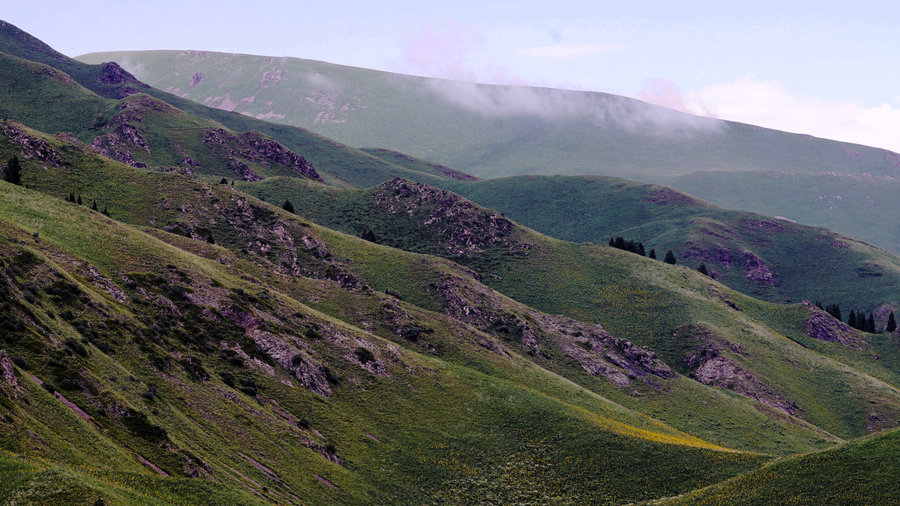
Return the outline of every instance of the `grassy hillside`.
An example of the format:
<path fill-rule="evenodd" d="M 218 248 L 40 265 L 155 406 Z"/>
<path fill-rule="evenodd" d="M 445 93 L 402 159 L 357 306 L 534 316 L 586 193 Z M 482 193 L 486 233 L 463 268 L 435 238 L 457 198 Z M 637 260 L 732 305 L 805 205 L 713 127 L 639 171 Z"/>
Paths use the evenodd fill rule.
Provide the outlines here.
<path fill-rule="evenodd" d="M 672 500 L 661 501 L 657 504 L 727 504 L 732 503 L 753 504 L 894 504 L 900 500 L 895 484 L 900 438 L 898 431 L 890 431 L 826 451 L 783 459 L 736 478 Z"/>
<path fill-rule="evenodd" d="M 240 270 L 201 258 L 79 206 L 3 183 L 0 199 L 4 293 L 4 322 L 18 322 L 3 335 L 2 438 L 7 451 L 55 461 L 75 474 L 93 477 L 72 491 L 76 495 L 96 494 L 106 501 L 123 502 L 148 488 L 186 502 L 215 492 L 169 482 L 157 488 L 151 475 L 190 476 L 230 483 L 219 495 L 251 493 L 276 502 L 400 502 L 436 497 L 457 501 L 478 495 L 578 501 L 639 500 L 686 491 L 757 465 L 764 457 L 723 450 L 592 395 L 579 394 L 578 388 L 554 375 L 530 367 L 529 388 L 473 369 L 406 350 L 313 310 L 284 293 L 239 277 Z M 3 471 L 21 478 L 3 481 L 0 493 L 44 502 L 69 501 L 68 493 L 35 489 L 34 464 L 16 464 L 5 458 Z M 608 485 L 624 469 L 641 478 Z M 522 360 L 507 353 L 505 368 L 521 369 Z M 542 479 L 529 479 L 536 465 Z M 283 446 L 284 438 L 298 441 L 296 446 Z M 543 391 L 563 393 L 563 401 Z"/>
<path fill-rule="evenodd" d="M 900 231 L 890 225 L 897 220 L 889 203 L 900 156 L 887 151 L 740 124 L 693 117 L 626 98 L 603 94 L 532 88 L 477 85 L 391 74 L 292 58 L 276 58 L 197 51 L 104 52 L 80 57 L 87 62 L 117 61 L 154 86 L 199 103 L 304 128 L 351 145 L 388 148 L 486 178 L 528 174 L 607 175 L 669 185 L 725 207 L 790 218 L 806 224 L 826 227 L 900 253 Z M 344 178 L 361 188 L 382 180 Z M 402 160 L 388 158 L 393 163 L 410 166 Z M 776 176 L 759 175 L 760 171 L 777 172 Z M 872 179 L 888 181 L 883 185 L 869 183 Z"/>
<path fill-rule="evenodd" d="M 36 169 L 36 164 L 26 160 L 24 180 L 30 186 L 64 198 L 75 189 L 86 204 L 98 201 L 117 219 L 179 234 L 154 232 L 159 238 L 222 264 L 239 266 L 247 273 L 323 312 L 414 349 L 524 384 L 534 384 L 532 373 L 512 373 L 492 362 L 505 359 L 509 347 L 535 363 L 637 411 L 646 412 L 652 407 L 641 398 L 653 396 L 652 412 L 684 430 L 733 447 L 781 453 L 821 447 L 836 438 L 802 422 L 763 411 L 753 402 L 729 396 L 677 375 L 650 355 L 612 337 L 602 328 L 541 314 L 496 294 L 472 279 L 472 272 L 450 263 L 406 253 L 320 229 L 315 232 L 305 224 L 283 220 L 288 214 L 249 198 L 226 185 L 204 185 L 181 175 L 144 172 L 84 153 L 60 140 L 44 138 L 60 157 L 70 161 L 68 170 Z M 341 290 L 360 286 L 360 281 L 404 299 L 400 301 L 356 291 Z M 200 248 L 211 240 L 230 249 L 235 256 L 223 254 L 222 248 Z M 482 308 L 478 320 L 463 309 L 467 304 Z M 452 318 L 437 325 L 428 310 Z M 303 276 L 338 285 L 329 290 Z M 719 423 L 734 424 L 735 430 L 719 432 Z M 470 335 L 472 331 L 460 329 L 461 321 L 465 327 L 475 326 L 482 334 Z M 754 427 L 771 420 L 770 430 L 761 432 Z M 400 266 L 409 276 L 396 276 Z M 662 396 L 657 382 L 667 385 Z M 439 294 L 428 287 L 441 285 Z M 436 327 L 447 330 L 430 335 Z M 610 362 L 602 356 L 619 357 Z"/>
<path fill-rule="evenodd" d="M 6 22 L 0 20 L 0 53 L 47 65 L 68 75 L 74 81 L 102 97 L 119 100 L 135 93 L 148 94 L 186 113 L 224 126 L 234 132 L 257 132 L 276 140 L 288 149 L 300 154 L 311 163 L 328 183 L 343 186 L 370 186 L 397 176 L 406 177 L 415 180 L 432 181 L 436 179 L 433 171 L 419 172 L 381 159 L 304 129 L 281 125 L 202 105 L 148 86 L 114 63 L 91 65 L 82 63 L 61 54 L 37 39 Z M 85 127 L 78 114 L 67 123 L 59 121 L 56 115 L 9 115 L 5 119 L 15 119 L 46 132 L 71 131 L 79 130 L 76 126 Z M 17 80 L 8 83 L 10 87 L 4 89 L 8 98 L 23 101 L 17 96 L 22 93 L 32 94 L 21 86 L 29 81 Z M 73 97 L 67 96 L 65 104 L 61 101 L 50 102 L 62 110 L 78 105 L 67 102 Z M 179 159 L 170 151 L 178 146 L 165 145 L 169 158 Z M 21 72 L 17 69 L 3 69 L 5 74 L 13 76 Z M 62 118 L 71 113 L 81 111 L 79 106 L 72 111 L 63 112 Z M 29 123 L 37 118 L 44 123 Z M 86 120 L 93 120 L 94 116 L 87 116 Z M 95 96 L 87 101 L 97 101 Z"/>
<path fill-rule="evenodd" d="M 399 180 L 366 191 L 349 191 L 323 188 L 304 193 L 298 188 L 294 203 L 300 213 L 315 216 L 320 223 L 352 233 L 369 230 L 377 242 L 413 251 L 443 256 L 474 269 L 485 284 L 517 301 L 550 314 L 562 314 L 581 321 L 600 323 L 614 336 L 653 348 L 665 362 L 686 375 L 701 377 L 696 361 L 710 360 L 737 364 L 732 373 L 717 374 L 707 382 L 732 389 L 799 417 L 842 437 L 865 433 L 871 425 L 867 397 L 882 399 L 896 395 L 895 389 L 861 375 L 852 379 L 832 352 L 810 354 L 796 342 L 805 338 L 811 309 L 793 312 L 790 328 L 767 321 L 767 313 L 777 308 L 740 295 L 687 268 L 670 266 L 607 247 L 564 243 L 532 232 L 446 192 Z M 408 289 L 385 276 L 375 286 L 411 297 Z M 853 400 L 835 401 L 834 392 L 869 392 Z M 895 363 L 873 365 L 881 370 L 879 377 L 894 377 Z M 676 413 L 659 414 L 677 426 Z M 265 196 L 265 181 L 251 185 Z M 697 358 L 706 347 L 714 351 L 702 360 Z M 807 371 L 803 378 L 796 377 L 796 368 Z M 645 407 L 653 400 L 641 399 Z M 756 308 L 750 321 L 749 308 Z"/>
<path fill-rule="evenodd" d="M 713 171 L 682 176 L 665 182 L 671 186 L 728 208 L 743 209 L 771 216 L 784 216 L 805 224 L 825 227 L 862 240 L 895 253 L 900 252 L 900 211 L 895 203 L 900 184 L 894 177 L 847 173 L 829 173 L 807 174 L 788 172 L 763 172 L 729 173 Z"/>
<path fill-rule="evenodd" d="M 445 181 L 440 184 L 486 207 L 500 211 L 507 217 L 548 235 L 569 241 L 606 243 L 609 237 L 620 236 L 643 243 L 647 251 L 654 249 L 660 260 L 668 249 L 674 251 L 679 264 L 696 268 L 703 262 L 717 280 L 739 291 L 773 302 L 821 301 L 839 303 L 848 313 L 850 308 L 878 311 L 878 323 L 883 326 L 889 311 L 897 308 L 900 264 L 895 256 L 861 242 L 829 231 L 748 213 L 723 209 L 667 188 L 613 178 L 524 176 L 473 182 Z M 353 210 L 352 206 L 367 206 L 364 191 L 348 192 L 276 177 L 245 188 L 252 193 L 276 204 L 290 199 L 300 213 L 316 216 L 323 223 L 361 236 L 368 224 L 370 211 Z M 404 234 L 384 232 L 404 248 Z"/>
<path fill-rule="evenodd" d="M 78 57 L 88 63 L 115 61 L 153 86 L 206 105 L 290 125 L 307 128 L 350 145 L 388 148 L 437 162 L 484 178 L 521 174 L 602 174 L 628 177 L 673 175 L 705 170 L 790 170 L 800 172 L 830 171 L 898 175 L 893 155 L 887 151 L 728 122 L 696 117 L 624 97 L 600 93 L 508 86 L 488 86 L 386 73 L 307 60 L 197 51 L 139 51 L 99 53 Z"/>
<path fill-rule="evenodd" d="M 830 231 L 745 212 L 724 209 L 665 187 L 632 182 L 615 178 L 527 176 L 489 180 L 473 183 L 444 183 L 446 187 L 486 207 L 500 211 L 510 218 L 544 233 L 564 240 L 605 244 L 610 237 L 620 236 L 643 243 L 648 252 L 652 247 L 660 260 L 668 249 L 675 253 L 678 263 L 696 268 L 703 262 L 717 280 L 737 290 L 766 300 L 778 302 L 820 301 L 838 303 L 848 311 L 853 308 L 871 311 L 880 308 L 879 319 L 881 325 L 900 300 L 900 261 L 893 255 L 862 242 Z"/>

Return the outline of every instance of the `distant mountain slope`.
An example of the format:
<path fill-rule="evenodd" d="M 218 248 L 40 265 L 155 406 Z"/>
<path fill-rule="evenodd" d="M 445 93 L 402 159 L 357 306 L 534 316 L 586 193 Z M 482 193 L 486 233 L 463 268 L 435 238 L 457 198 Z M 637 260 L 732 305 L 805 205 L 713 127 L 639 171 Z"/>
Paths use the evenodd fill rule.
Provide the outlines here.
<path fill-rule="evenodd" d="M 648 178 L 707 170 L 789 170 L 801 172 L 835 171 L 898 176 L 900 157 L 888 151 L 685 114 L 632 99 L 609 94 L 511 86 L 490 86 L 401 75 L 298 59 L 195 51 L 139 51 L 97 53 L 78 57 L 87 63 L 118 62 L 149 84 L 203 104 L 305 128 L 352 145 L 390 148 L 484 177 L 524 174 L 599 174 L 638 178 Z"/>
<path fill-rule="evenodd" d="M 813 174 L 777 171 L 731 173 L 712 171 L 679 176 L 666 182 L 670 186 L 728 208 L 749 210 L 771 216 L 783 216 L 805 224 L 826 227 L 881 247 L 896 254 L 900 252 L 900 208 L 897 197 L 900 192 L 900 180 L 894 177 L 840 172 L 826 172 Z"/>
<path fill-rule="evenodd" d="M 79 84 L 105 98 L 120 99 L 136 93 L 145 93 L 163 101 L 184 112 L 221 124 L 235 132 L 258 132 L 273 138 L 286 147 L 308 159 L 328 183 L 344 186 L 370 186 L 400 175 L 414 180 L 433 181 L 435 177 L 432 173 L 421 173 L 383 160 L 306 130 L 280 125 L 201 105 L 153 88 L 143 83 L 114 63 L 87 65 L 61 54 L 31 35 L 4 21 L 0 21 L 0 53 L 47 65 L 66 73 Z M 45 119 L 41 129 L 52 133 L 62 130 L 73 130 L 70 124 L 62 125 L 50 115 L 34 115 Z M 31 120 L 18 116 L 7 116 L 27 124 Z M 69 113 L 63 108 L 62 118 Z M 12 86 L 17 94 L 23 91 Z"/>
<path fill-rule="evenodd" d="M 845 185 L 857 178 L 900 179 L 900 155 L 889 151 L 735 123 L 695 117 L 623 97 L 604 94 L 520 87 L 478 85 L 400 75 L 292 58 L 278 58 L 197 51 L 104 52 L 80 57 L 94 63 L 117 61 L 157 87 L 204 104 L 309 129 L 351 145 L 388 148 L 486 178 L 526 174 L 607 175 L 669 185 L 718 204 L 826 227 L 900 254 L 900 230 L 890 224 L 896 221 L 890 201 L 879 204 L 884 191 L 863 192 L 864 182 L 852 191 L 835 190 L 828 177 L 814 178 L 805 174 L 836 173 L 846 175 Z M 745 171 L 785 172 L 773 193 L 771 178 L 739 174 Z M 835 195 L 848 198 L 834 209 L 827 205 Z"/>

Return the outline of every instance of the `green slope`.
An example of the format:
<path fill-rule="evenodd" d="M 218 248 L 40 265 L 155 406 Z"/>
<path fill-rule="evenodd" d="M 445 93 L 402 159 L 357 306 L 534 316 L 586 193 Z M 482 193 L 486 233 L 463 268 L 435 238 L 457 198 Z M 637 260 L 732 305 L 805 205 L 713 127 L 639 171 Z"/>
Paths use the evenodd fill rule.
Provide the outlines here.
<path fill-rule="evenodd" d="M 433 181 L 437 179 L 433 171 L 419 172 L 381 159 L 304 129 L 275 124 L 242 115 L 204 106 L 148 86 L 115 64 L 92 65 L 84 64 L 59 53 L 37 39 L 6 22 L 0 20 L 0 52 L 61 70 L 73 80 L 102 97 L 119 100 L 135 93 L 148 94 L 182 111 L 226 127 L 235 132 L 257 132 L 275 139 L 284 146 L 308 159 L 327 182 L 341 186 L 368 186 L 382 182 L 396 176 L 406 177 L 414 180 Z M 74 126 L 87 127 L 75 118 L 69 123 L 61 123 L 52 115 L 16 116 L 6 116 L 51 133 L 59 131 L 75 131 Z M 20 101 L 18 95 L 23 92 L 31 94 L 21 88 L 26 81 L 12 81 L 9 88 L 4 89 L 8 101 Z M 179 160 L 177 145 L 163 144 L 168 158 Z M 28 122 L 36 117 L 44 122 L 39 125 Z M 86 120 L 91 121 L 95 117 L 87 115 Z M 15 74 L 5 68 L 6 73 Z"/>
<path fill-rule="evenodd" d="M 484 86 L 399 75 L 291 58 L 276 58 L 197 51 L 102 52 L 80 57 L 87 62 L 118 61 L 155 86 L 203 104 L 258 116 L 274 122 L 303 127 L 354 146 L 379 146 L 426 159 L 485 178 L 525 174 L 608 175 L 670 185 L 717 204 L 771 216 L 784 216 L 812 225 L 823 226 L 900 253 L 900 231 L 890 224 L 896 221 L 889 189 L 898 175 L 898 155 L 889 151 L 744 125 L 692 117 L 630 99 L 603 94 L 516 87 Z M 382 182 L 345 179 L 361 187 Z M 873 179 L 888 181 L 885 185 L 867 182 Z M 759 171 L 779 173 L 760 177 Z M 387 159 L 405 166 L 403 160 Z"/>
<path fill-rule="evenodd" d="M 608 94 L 510 86 L 479 85 L 387 73 L 308 60 L 197 51 L 138 51 L 97 53 L 78 58 L 91 63 L 117 61 L 147 83 L 197 102 L 309 129 L 351 145 L 385 147 L 440 163 L 483 177 L 523 174 L 598 174 L 637 177 L 683 174 L 700 170 L 765 170 L 786 169 L 802 172 L 832 170 L 846 172 L 896 175 L 898 170 L 887 151 L 740 124 L 691 116 L 631 99 Z"/>
<path fill-rule="evenodd" d="M 115 218 L 192 237 L 193 241 L 160 232 L 162 239 L 226 265 L 240 265 L 243 271 L 319 310 L 406 346 L 522 384 L 535 384 L 532 368 L 514 374 L 503 365 L 511 348 L 535 363 L 635 410 L 663 417 L 679 428 L 727 446 L 782 453 L 824 446 L 836 438 L 817 428 L 791 418 L 773 414 L 746 399 L 729 396 L 662 369 L 662 376 L 655 374 L 652 357 L 610 337 L 605 330 L 542 314 L 502 297 L 473 280 L 470 272 L 445 261 L 438 262 L 331 232 L 284 220 L 285 215 L 224 185 L 206 186 L 183 176 L 140 171 L 82 152 L 78 147 L 44 137 L 57 156 L 70 162 L 65 170 L 38 169 L 38 161 L 25 161 L 25 184 L 63 198 L 76 189 L 86 202 L 99 201 Z M 357 286 L 357 278 L 379 289 L 388 290 L 408 302 L 339 289 Z M 483 307 L 483 317 L 477 321 L 448 309 L 463 302 Z M 202 249 L 197 240 L 211 239 L 239 256 L 222 255 L 222 248 Z M 526 320 L 536 343 L 528 343 L 518 334 Z M 337 286 L 327 290 L 315 282 L 296 277 L 300 274 Z M 625 369 L 602 358 L 605 354 L 621 357 Z M 425 312 L 408 303 L 450 316 L 451 320 Z M 722 421 L 739 428 L 725 432 L 718 430 Z M 440 295 L 429 291 L 435 282 L 446 288 Z M 666 395 L 659 395 L 658 381 L 664 382 Z M 754 428 L 769 421 L 768 429 L 762 432 Z M 9 146 L 10 152 L 0 148 L 0 154 L 15 153 L 16 146 Z M 480 330 L 473 335 L 465 327 L 474 326 Z M 647 404 L 642 396 L 651 396 L 654 400 Z M 544 392 L 559 395 L 554 387 Z M 650 369 L 640 363 L 649 358 Z M 630 376 L 647 378 L 633 382 Z M 408 276 L 397 276 L 398 268 Z M 596 334 L 594 343 L 586 336 Z M 436 328 L 446 330 L 430 334 Z"/>
<path fill-rule="evenodd" d="M 671 186 L 728 208 L 743 209 L 771 216 L 784 216 L 802 223 L 829 228 L 878 246 L 894 253 L 900 252 L 900 209 L 895 203 L 900 183 L 894 177 L 875 175 L 837 172 L 809 174 L 786 172 L 762 172 L 728 173 L 713 171 L 682 176 L 665 182 Z"/>
<path fill-rule="evenodd" d="M 196 256 L 81 207 L 3 183 L 0 195 L 4 322 L 18 322 L 3 335 L 2 440 L 7 451 L 53 460 L 91 478 L 70 496 L 36 489 L 28 465 L 17 466 L 4 459 L 3 469 L 23 479 L 3 481 L 0 493 L 52 503 L 94 493 L 116 503 L 147 489 L 184 501 L 215 497 L 211 491 L 170 481 L 154 486 L 153 470 L 230 484 L 219 495 L 250 493 L 275 502 L 416 502 L 437 497 L 458 501 L 491 495 L 529 500 L 600 501 L 640 500 L 683 492 L 730 476 L 757 464 L 765 457 L 722 450 L 594 396 L 579 395 L 575 385 L 533 368 L 529 388 L 465 367 L 400 349 L 377 337 L 324 316 L 283 293 L 239 277 L 240 271 Z M 575 404 L 541 392 L 542 388 L 554 388 Z M 643 478 L 616 483 L 623 470 Z M 528 478 L 535 466 L 541 469 L 541 480 Z M 519 370 L 514 356 L 506 367 Z"/>
<path fill-rule="evenodd" d="M 660 504 L 896 504 L 900 499 L 896 486 L 896 466 L 900 459 L 900 432 L 891 431 L 850 443 L 839 448 L 811 454 L 783 459 L 741 476 L 707 488 Z"/>
<path fill-rule="evenodd" d="M 443 256 L 474 269 L 486 285 L 520 302 L 550 314 L 561 314 L 586 322 L 599 322 L 614 336 L 654 348 L 663 360 L 677 369 L 706 346 L 712 346 L 721 364 L 726 360 L 756 379 L 733 372 L 709 381 L 765 401 L 844 438 L 865 433 L 870 426 L 869 398 L 878 404 L 898 394 L 893 388 L 865 374 L 851 373 L 832 350 L 814 354 L 796 343 L 804 338 L 810 310 L 792 312 L 790 326 L 770 319 L 777 307 L 744 297 L 685 267 L 672 267 L 607 247 L 566 243 L 541 236 L 447 192 L 397 180 L 369 190 L 349 191 L 311 187 L 294 189 L 294 204 L 300 213 L 315 217 L 320 223 L 359 235 L 361 227 L 371 231 L 378 242 L 404 249 Z M 879 376 L 896 383 L 896 363 L 878 363 Z M 386 276 L 376 286 L 413 297 L 402 285 Z M 684 422 L 674 410 L 658 415 L 677 426 Z M 266 196 L 266 181 L 246 186 L 249 190 Z M 879 408 L 894 412 L 893 400 Z M 836 398 L 834 392 L 842 392 L 856 398 Z M 696 376 L 698 372 L 685 368 L 684 373 Z M 645 408 L 654 401 L 642 398 Z M 427 300 L 428 294 L 418 294 L 419 299 Z"/>

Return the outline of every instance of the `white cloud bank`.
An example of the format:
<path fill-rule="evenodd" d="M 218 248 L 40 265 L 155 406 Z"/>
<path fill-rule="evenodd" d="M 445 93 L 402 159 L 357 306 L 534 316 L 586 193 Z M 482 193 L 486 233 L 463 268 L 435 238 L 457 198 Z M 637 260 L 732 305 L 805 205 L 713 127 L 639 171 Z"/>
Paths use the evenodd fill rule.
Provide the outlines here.
<path fill-rule="evenodd" d="M 623 49 L 623 44 L 555 44 L 553 45 L 537 46 L 520 49 L 518 53 L 523 56 L 538 57 L 566 60 L 599 54 L 613 52 Z"/>
<path fill-rule="evenodd" d="M 864 106 L 853 100 L 829 100 L 806 96 L 790 91 L 780 82 L 763 80 L 749 76 L 730 82 L 713 84 L 683 95 L 672 83 L 660 80 L 649 80 L 637 98 L 653 103 L 700 115 L 709 116 L 787 131 L 888 149 L 900 153 L 900 107 L 887 103 L 872 107 Z"/>

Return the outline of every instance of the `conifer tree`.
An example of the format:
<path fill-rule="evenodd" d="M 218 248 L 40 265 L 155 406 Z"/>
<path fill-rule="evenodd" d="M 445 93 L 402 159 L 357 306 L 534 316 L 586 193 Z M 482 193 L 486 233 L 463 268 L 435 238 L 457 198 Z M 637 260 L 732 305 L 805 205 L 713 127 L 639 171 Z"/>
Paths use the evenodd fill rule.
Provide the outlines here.
<path fill-rule="evenodd" d="M 703 274 L 709 276 L 709 273 L 706 266 L 705 267 L 705 263 L 701 263 L 698 268 L 698 271 Z"/>
<path fill-rule="evenodd" d="M 93 201 L 91 206 L 91 210 L 95 211 L 99 210 L 98 209 L 96 202 L 97 201 Z"/>
<path fill-rule="evenodd" d="M 19 160 L 17 156 L 14 156 L 9 159 L 3 173 L 4 180 L 15 185 L 22 185 L 21 176 L 21 169 Z"/>
<path fill-rule="evenodd" d="M 285 200 L 282 206 L 283 209 L 291 213 L 295 213 L 295 209 L 293 205 L 290 201 L 291 200 Z"/>
<path fill-rule="evenodd" d="M 104 205 L 104 207 L 102 211 L 102 214 L 107 215 L 105 216 L 109 217 L 109 213 L 108 209 L 106 205 Z"/>
<path fill-rule="evenodd" d="M 76 202 L 78 205 L 82 205 L 83 202 L 82 201 L 81 195 L 78 195 Z"/>
<path fill-rule="evenodd" d="M 871 333 L 875 333 L 874 313 L 870 313 L 867 320 L 866 319 L 865 331 Z"/>
<path fill-rule="evenodd" d="M 676 265 L 676 259 L 672 251 L 668 250 L 665 256 L 664 261 L 665 263 L 674 265 L 675 263 Z"/>
<path fill-rule="evenodd" d="M 894 313 L 890 312 L 885 329 L 886 332 L 893 332 L 896 330 L 897 326 L 895 319 Z"/>
<path fill-rule="evenodd" d="M 644 245 L 640 242 L 639 241 L 637 245 L 637 249 L 636 253 L 642 256 L 646 256 Z"/>
<path fill-rule="evenodd" d="M 856 314 L 854 310 L 851 310 L 849 314 L 848 321 L 849 322 L 847 322 L 850 327 L 857 328 L 857 321 Z"/>
<path fill-rule="evenodd" d="M 648 257 L 651 259 L 656 259 L 656 254 L 655 249 L 651 249 L 648 254 Z"/>

